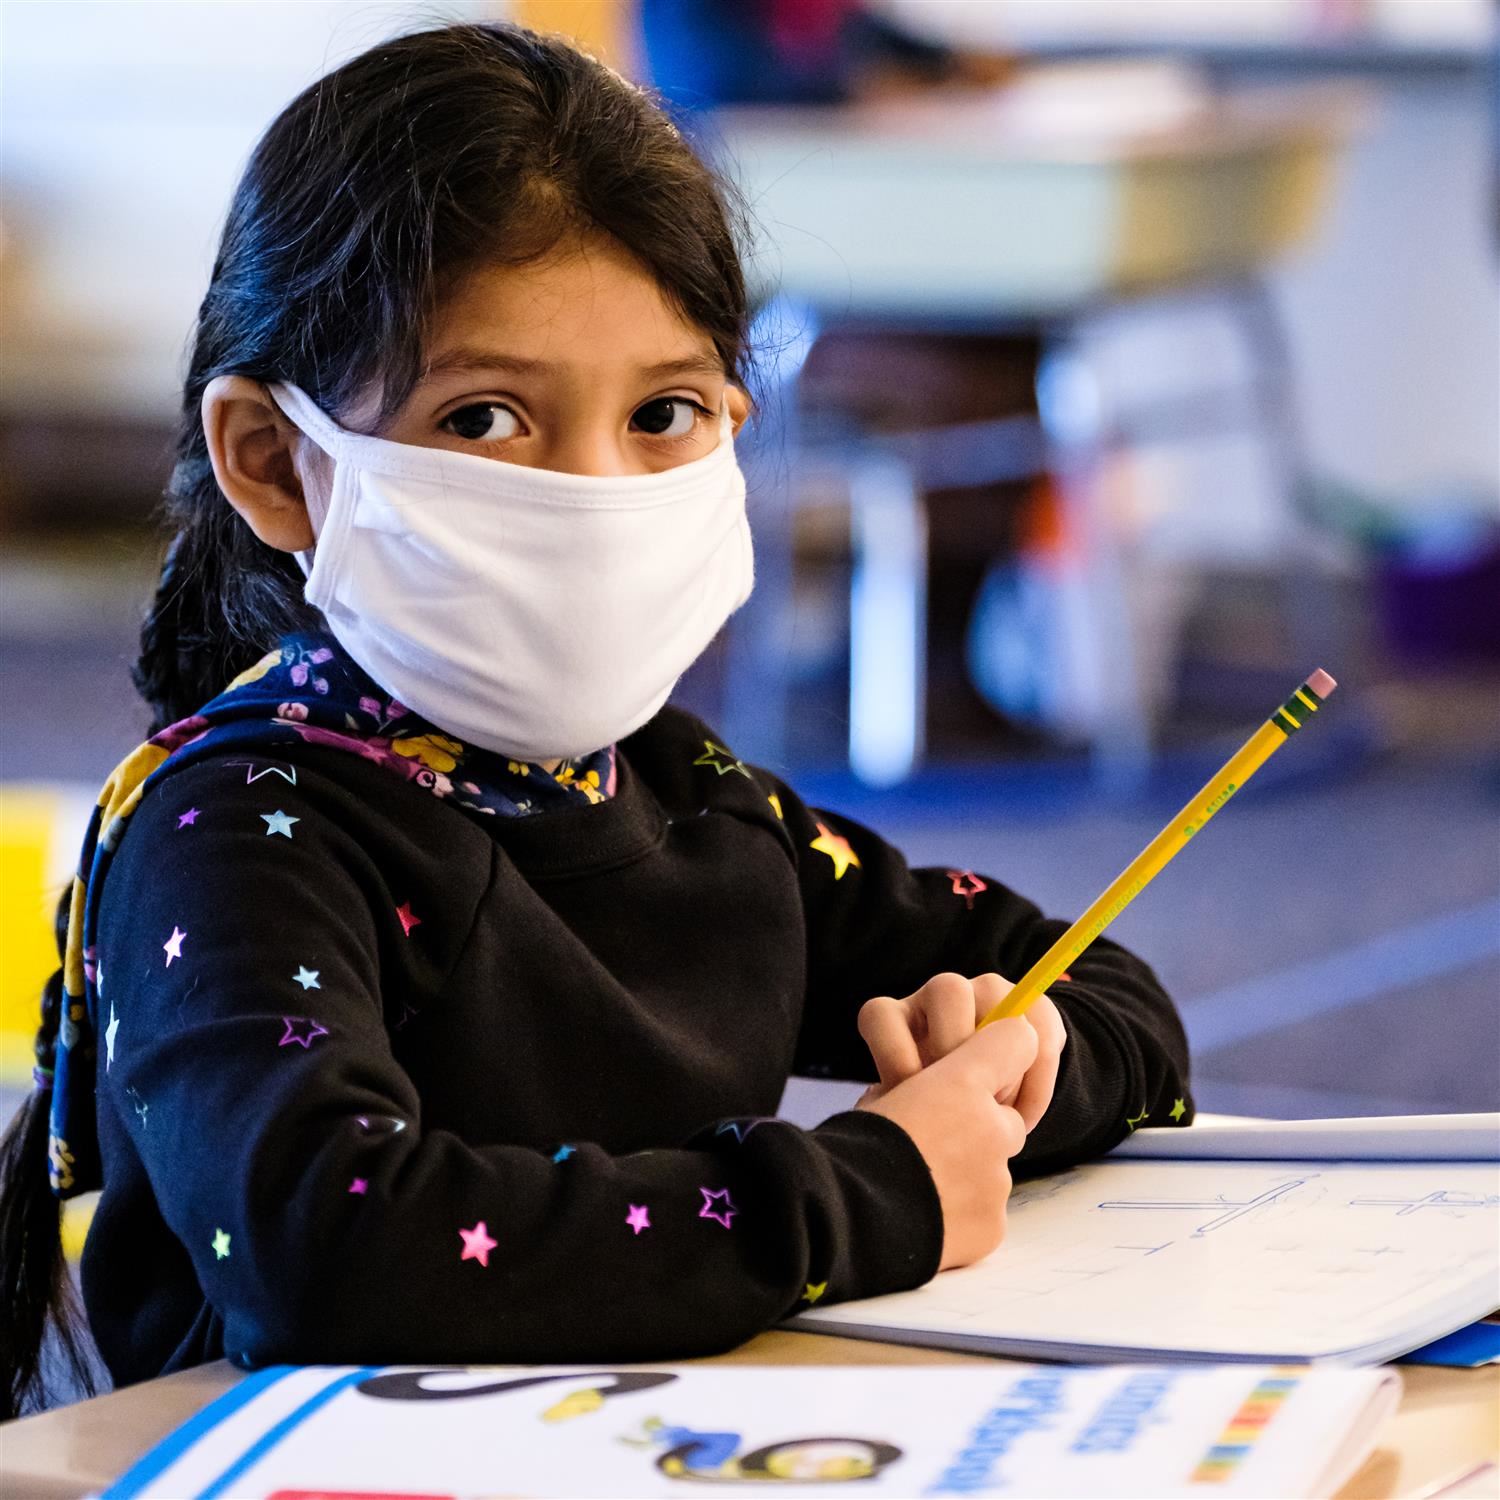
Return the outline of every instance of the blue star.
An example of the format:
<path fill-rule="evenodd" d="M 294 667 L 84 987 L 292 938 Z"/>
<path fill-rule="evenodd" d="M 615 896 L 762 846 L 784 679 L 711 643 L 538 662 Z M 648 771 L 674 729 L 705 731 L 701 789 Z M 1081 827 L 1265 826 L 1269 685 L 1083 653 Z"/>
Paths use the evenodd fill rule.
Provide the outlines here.
<path fill-rule="evenodd" d="M 575 1153 L 575 1148 L 570 1145 L 561 1145 L 553 1155 L 551 1159 L 554 1163 L 559 1163 L 564 1161 Z"/>
<path fill-rule="evenodd" d="M 298 817 L 292 817 L 279 810 L 273 813 L 261 814 L 262 819 L 267 822 L 267 835 L 279 834 L 289 839 L 292 839 L 291 825 L 299 821 Z"/>
<path fill-rule="evenodd" d="M 294 982 L 299 983 L 305 991 L 314 988 L 321 988 L 319 981 L 320 971 L 309 970 L 304 966 L 299 965 L 299 970 L 293 977 Z"/>

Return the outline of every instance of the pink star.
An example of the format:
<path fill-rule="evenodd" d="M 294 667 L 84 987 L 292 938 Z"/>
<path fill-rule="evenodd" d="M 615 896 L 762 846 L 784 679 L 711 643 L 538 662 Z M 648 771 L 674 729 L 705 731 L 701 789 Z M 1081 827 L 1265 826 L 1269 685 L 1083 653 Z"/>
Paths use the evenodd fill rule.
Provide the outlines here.
<path fill-rule="evenodd" d="M 309 1048 L 312 1040 L 329 1034 L 328 1029 L 310 1018 L 284 1017 L 286 1031 L 277 1046 L 284 1046 L 294 1043 L 300 1044 L 305 1050 Z M 306 1028 L 305 1034 L 301 1028 Z"/>
<path fill-rule="evenodd" d="M 714 1219 L 726 1228 L 731 1227 L 731 1219 L 738 1210 L 732 1203 L 728 1189 L 711 1190 L 706 1187 L 700 1187 L 704 1200 L 698 1216 L 702 1218 Z M 714 1204 L 722 1199 L 722 1208 L 715 1209 Z"/>
<path fill-rule="evenodd" d="M 171 962 L 182 957 L 182 943 L 187 934 L 174 924 L 173 934 L 162 947 L 167 954 L 166 967 L 170 967 Z"/>
<path fill-rule="evenodd" d="M 199 808 L 194 807 L 179 816 L 177 827 L 178 831 L 187 826 L 195 825 L 200 812 Z"/>
<path fill-rule="evenodd" d="M 409 902 L 404 902 L 396 908 L 396 913 L 403 927 L 404 934 L 409 936 L 414 927 L 421 924 L 422 919 L 412 913 Z"/>
<path fill-rule="evenodd" d="M 365 1195 L 366 1193 L 368 1184 L 365 1178 L 356 1177 L 351 1181 L 348 1191 L 351 1194 Z"/>
<path fill-rule="evenodd" d="M 954 894 L 964 896 L 968 909 L 973 910 L 974 896 L 988 889 L 988 883 L 970 871 L 947 870 L 946 874 L 950 877 Z"/>
<path fill-rule="evenodd" d="M 647 1205 L 631 1205 L 626 1221 L 637 1236 L 646 1229 L 651 1227 Z"/>
<path fill-rule="evenodd" d="M 464 1243 L 464 1248 L 460 1257 L 461 1262 L 470 1258 L 477 1259 L 483 1267 L 487 1268 L 489 1252 L 499 1243 L 489 1236 L 485 1221 L 480 1221 L 471 1229 L 460 1229 L 459 1233 Z"/>

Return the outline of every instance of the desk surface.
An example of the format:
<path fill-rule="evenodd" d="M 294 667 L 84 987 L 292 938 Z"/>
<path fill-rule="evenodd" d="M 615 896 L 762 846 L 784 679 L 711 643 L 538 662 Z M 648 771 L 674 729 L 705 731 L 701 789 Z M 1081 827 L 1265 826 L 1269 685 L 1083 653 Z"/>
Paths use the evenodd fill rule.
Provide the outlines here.
<path fill-rule="evenodd" d="M 243 1376 L 226 1363 L 218 1362 L 13 1423 L 0 1430 L 0 1491 L 13 1500 L 58 1500 L 100 1490 L 159 1440 Z M 1469 1371 L 1411 1366 L 1402 1370 L 1406 1386 L 1400 1410 L 1382 1435 L 1376 1452 L 1339 1495 L 1338 1500 L 1373 1500 L 1431 1494 L 1483 1462 L 1500 1460 L 1500 1368 Z M 773 1329 L 731 1353 L 704 1361 L 710 1364 L 921 1365 L 983 1362 L 981 1357 Z"/>

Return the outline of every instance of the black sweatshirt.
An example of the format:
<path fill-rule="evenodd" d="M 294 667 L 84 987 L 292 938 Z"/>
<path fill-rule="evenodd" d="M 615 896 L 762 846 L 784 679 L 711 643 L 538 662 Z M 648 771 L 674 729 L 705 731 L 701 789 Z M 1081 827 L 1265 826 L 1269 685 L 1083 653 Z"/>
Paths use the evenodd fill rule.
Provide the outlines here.
<path fill-rule="evenodd" d="M 771 1117 L 789 1074 L 873 1080 L 855 1014 L 871 995 L 907 995 L 940 971 L 1019 977 L 1064 928 L 987 875 L 909 868 L 895 850 L 857 823 L 805 807 L 781 781 L 739 761 L 696 719 L 669 709 L 620 745 L 618 794 L 604 804 L 484 823 L 353 755 L 303 745 L 260 760 L 208 759 L 154 785 L 131 820 L 101 902 L 98 1109 L 105 1184 L 82 1259 L 86 1306 L 102 1355 L 119 1384 L 226 1355 L 240 1362 L 592 1362 L 686 1357 L 726 1349 L 806 1306 L 914 1287 L 937 1272 L 942 1240 L 941 1204 L 911 1137 L 884 1116 L 849 1110 L 808 1132 Z M 1054 1100 L 1017 1161 L 1018 1172 L 1050 1171 L 1106 1150 L 1138 1123 L 1190 1119 L 1184 1034 L 1170 1002 L 1142 962 L 1099 940 L 1052 991 L 1069 1031 Z"/>

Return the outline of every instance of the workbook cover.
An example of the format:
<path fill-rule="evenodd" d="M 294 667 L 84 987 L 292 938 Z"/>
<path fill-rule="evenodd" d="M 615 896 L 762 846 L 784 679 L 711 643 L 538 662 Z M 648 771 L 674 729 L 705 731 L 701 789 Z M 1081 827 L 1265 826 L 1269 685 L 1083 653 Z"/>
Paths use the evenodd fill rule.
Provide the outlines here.
<path fill-rule="evenodd" d="M 921 1367 L 275 1367 L 248 1377 L 156 1448 L 106 1491 L 101 1500 L 169 1496 L 216 1500 L 493 1500 L 497 1497 L 680 1496 L 734 1486 L 782 1495 L 997 1496 L 1299 1496 L 1330 1493 L 1360 1465 L 1397 1402 L 1401 1383 L 1393 1372 L 1292 1368 L 1123 1366 L 1081 1369 L 998 1363 L 989 1366 Z"/>

